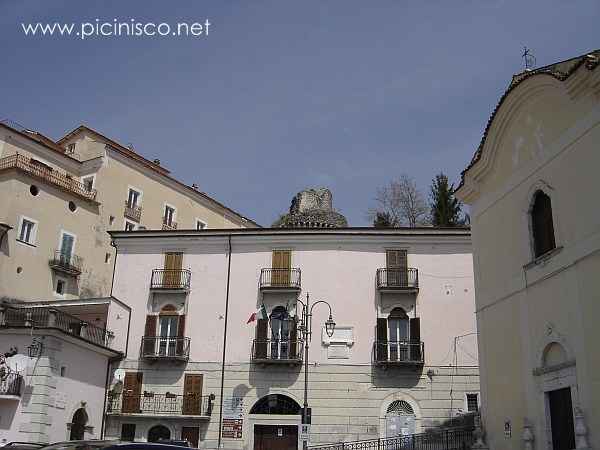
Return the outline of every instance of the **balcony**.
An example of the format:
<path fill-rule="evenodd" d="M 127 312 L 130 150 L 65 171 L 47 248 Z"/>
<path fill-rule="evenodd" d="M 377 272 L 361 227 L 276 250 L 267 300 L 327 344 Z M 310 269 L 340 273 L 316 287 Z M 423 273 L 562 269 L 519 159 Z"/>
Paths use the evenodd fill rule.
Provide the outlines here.
<path fill-rule="evenodd" d="M 201 396 L 197 394 L 189 394 L 181 395 L 170 393 L 155 393 L 146 391 L 139 395 L 116 393 L 109 393 L 107 400 L 107 415 L 130 415 L 152 417 L 170 417 L 179 418 L 189 416 L 195 418 L 208 420 L 212 414 L 213 403 L 215 398 L 214 394 L 206 396 Z"/>
<path fill-rule="evenodd" d="M 281 269 L 277 268 L 261 268 L 260 285 L 260 290 L 292 290 L 299 291 L 301 288 L 301 270 L 298 268 L 285 268 Z"/>
<path fill-rule="evenodd" d="M 17 373 L 12 372 L 7 374 L 6 378 L 0 378 L 0 399 L 11 399 L 18 400 L 21 395 L 21 389 L 23 385 L 23 377 Z"/>
<path fill-rule="evenodd" d="M 301 340 L 272 340 L 274 339 L 259 340 L 255 339 L 253 342 L 252 353 L 252 361 L 256 363 L 265 364 L 287 364 L 294 365 L 302 363 L 304 348 L 304 342 Z"/>
<path fill-rule="evenodd" d="M 34 159 L 19 154 L 15 154 L 10 156 L 0 159 L 0 172 L 15 169 L 40 180 L 48 183 L 64 191 L 75 195 L 88 201 L 95 201 L 97 194 L 96 189 L 86 189 L 85 185 L 72 177 L 71 175 L 48 166 Z"/>
<path fill-rule="evenodd" d="M 140 206 L 135 205 L 131 205 L 126 201 L 125 200 L 124 212 L 124 216 L 139 223 L 141 219 L 142 211 L 142 207 Z"/>
<path fill-rule="evenodd" d="M 80 275 L 82 271 L 83 259 L 76 255 L 66 253 L 60 250 L 56 250 L 52 258 L 50 259 L 49 264 L 50 267 L 55 270 L 76 277 Z"/>
<path fill-rule="evenodd" d="M 418 282 L 418 269 L 414 268 L 397 269 L 383 268 L 379 268 L 376 273 L 377 287 L 380 291 L 395 292 L 403 292 L 414 293 L 418 292 L 419 287 Z"/>
<path fill-rule="evenodd" d="M 0 304 L 0 329 L 7 328 L 22 328 L 53 329 L 94 344 L 109 348 L 114 334 L 105 329 L 93 325 L 77 317 L 64 312 L 57 308 L 47 307 L 16 307 Z"/>
<path fill-rule="evenodd" d="M 163 360 L 186 361 L 189 359 L 190 343 L 190 337 L 152 337 L 142 336 L 141 357 L 148 360 Z"/>
<path fill-rule="evenodd" d="M 159 290 L 181 292 L 188 292 L 190 289 L 191 271 L 188 269 L 154 269 L 152 272 L 150 290 Z"/>
<path fill-rule="evenodd" d="M 170 222 L 164 217 L 163 216 L 162 230 L 176 230 L 177 228 L 177 222 L 171 221 Z"/>
<path fill-rule="evenodd" d="M 373 357 L 375 365 L 388 366 L 419 366 L 424 364 L 424 343 L 419 341 L 380 342 L 376 341 L 373 346 Z"/>

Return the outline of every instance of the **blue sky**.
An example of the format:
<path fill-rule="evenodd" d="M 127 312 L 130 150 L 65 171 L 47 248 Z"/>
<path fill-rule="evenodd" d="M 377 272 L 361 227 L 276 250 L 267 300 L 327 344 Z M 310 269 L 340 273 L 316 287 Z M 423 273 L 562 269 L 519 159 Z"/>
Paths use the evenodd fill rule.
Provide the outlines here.
<path fill-rule="evenodd" d="M 196 182 L 205 192 L 266 226 L 289 207 L 292 196 L 304 187 L 325 186 L 333 190 L 335 207 L 355 226 L 368 225 L 365 213 L 372 206 L 376 188 L 402 173 L 412 175 L 426 194 L 433 175 L 443 170 L 455 182 L 477 146 L 490 113 L 513 74 L 521 70 L 523 45 L 532 48 L 540 66 L 600 48 L 600 4 L 597 0 L 523 1 L 485 0 L 474 1 L 325 0 L 265 1 L 203 0 L 160 1 L 0 0 L 0 43 L 2 47 L 0 119 L 10 119 L 55 138 L 83 123 L 135 149 L 150 159 L 158 158 L 179 178 L 189 184 Z M 209 35 L 201 38 L 73 38 L 25 37 L 20 22 L 93 22 L 96 18 L 161 22 L 210 21 Z"/>

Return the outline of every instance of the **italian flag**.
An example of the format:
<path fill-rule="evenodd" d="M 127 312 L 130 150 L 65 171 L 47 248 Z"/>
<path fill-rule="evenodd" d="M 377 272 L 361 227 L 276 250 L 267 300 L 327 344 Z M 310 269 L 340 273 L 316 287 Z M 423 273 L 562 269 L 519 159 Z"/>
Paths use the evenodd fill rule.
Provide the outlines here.
<path fill-rule="evenodd" d="M 255 321 L 259 319 L 267 319 L 267 312 L 265 307 L 263 303 L 260 308 L 256 311 L 251 314 L 247 322 L 247 324 Z"/>

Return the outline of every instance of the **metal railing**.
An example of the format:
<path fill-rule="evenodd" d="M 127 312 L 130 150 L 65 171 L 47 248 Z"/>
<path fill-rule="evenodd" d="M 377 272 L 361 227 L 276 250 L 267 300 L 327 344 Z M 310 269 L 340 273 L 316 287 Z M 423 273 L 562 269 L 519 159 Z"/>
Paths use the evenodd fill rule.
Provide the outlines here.
<path fill-rule="evenodd" d="M 267 339 L 263 340 L 254 339 L 252 349 L 252 358 L 254 361 L 269 362 L 301 362 L 303 358 L 304 344 L 303 340 L 299 339 L 295 340 L 289 340 Z"/>
<path fill-rule="evenodd" d="M 162 229 L 165 230 L 176 230 L 177 228 L 177 222 L 174 221 L 168 222 L 166 218 L 164 216 L 163 218 Z"/>
<path fill-rule="evenodd" d="M 213 394 L 205 396 L 201 396 L 197 394 L 183 394 L 145 392 L 140 395 L 116 393 L 109 393 L 107 399 L 107 414 L 139 414 L 153 416 L 167 415 L 176 416 L 184 415 L 201 416 L 210 416 L 212 412 L 213 402 L 215 397 Z"/>
<path fill-rule="evenodd" d="M 191 271 L 188 269 L 153 269 L 151 279 L 151 289 L 189 290 L 191 278 Z"/>
<path fill-rule="evenodd" d="M 383 268 L 379 268 L 377 271 L 377 287 L 380 289 L 418 289 L 419 286 L 418 281 L 418 269 L 414 268 L 399 269 Z"/>
<path fill-rule="evenodd" d="M 308 449 L 315 450 L 470 450 L 474 442 L 473 429 L 469 428 L 467 429 L 432 429 L 422 433 L 410 435 L 359 441 L 355 441 L 311 446 Z"/>
<path fill-rule="evenodd" d="M 301 270 L 298 268 L 261 268 L 260 285 L 260 289 L 279 288 L 301 289 Z"/>
<path fill-rule="evenodd" d="M 53 257 L 49 260 L 49 265 L 54 269 L 74 275 L 80 275 L 82 271 L 83 262 L 82 258 L 76 255 L 67 253 L 61 250 L 55 250 Z"/>
<path fill-rule="evenodd" d="M 14 307 L 6 305 L 0 305 L 0 327 L 30 327 L 37 328 L 56 329 L 68 334 L 105 347 L 110 347 L 113 336 L 113 333 L 103 328 L 98 327 L 62 311 L 58 308 L 48 307 Z"/>
<path fill-rule="evenodd" d="M 373 347 L 373 352 L 374 362 L 379 363 L 406 364 L 424 364 L 424 342 L 419 342 L 406 340 L 404 341 L 395 341 L 385 342 L 375 341 Z"/>
<path fill-rule="evenodd" d="M 90 201 L 95 201 L 98 192 L 94 189 L 88 190 L 85 185 L 68 174 L 36 161 L 35 159 L 24 156 L 17 153 L 0 159 L 0 171 L 12 169 L 17 169 L 22 171 L 33 177 L 52 184 L 60 189 L 71 193 Z"/>
<path fill-rule="evenodd" d="M 23 384 L 23 378 L 21 374 L 15 373 L 9 373 L 4 379 L 0 379 L 0 395 L 21 396 L 21 388 Z"/>
<path fill-rule="evenodd" d="M 125 201 L 124 212 L 124 216 L 133 220 L 137 222 L 140 222 L 142 213 L 142 207 L 140 206 L 134 205 L 130 205 L 128 201 Z"/>
<path fill-rule="evenodd" d="M 190 337 L 154 337 L 142 336 L 141 355 L 143 358 L 154 359 L 189 359 L 190 343 Z"/>

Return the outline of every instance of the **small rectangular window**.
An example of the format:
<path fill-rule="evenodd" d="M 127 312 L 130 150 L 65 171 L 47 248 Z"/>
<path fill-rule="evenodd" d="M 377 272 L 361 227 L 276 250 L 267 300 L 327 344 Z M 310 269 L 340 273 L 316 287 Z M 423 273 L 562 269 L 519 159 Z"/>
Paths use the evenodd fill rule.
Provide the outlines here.
<path fill-rule="evenodd" d="M 19 241 L 33 245 L 35 242 L 35 233 L 36 223 L 30 220 L 23 218 L 21 224 L 19 232 Z"/>
<path fill-rule="evenodd" d="M 106 254 L 105 252 L 105 263 L 110 263 L 111 258 L 111 254 L 107 252 Z"/>
<path fill-rule="evenodd" d="M 167 205 L 165 205 L 165 211 L 163 221 L 163 223 L 167 225 L 172 226 L 173 222 L 174 222 L 175 210 L 174 208 Z"/>
<path fill-rule="evenodd" d="M 67 149 L 67 153 L 74 153 L 75 149 L 75 143 L 70 143 L 72 144 L 68 144 Z"/>
<path fill-rule="evenodd" d="M 84 185 L 84 189 L 89 192 L 91 192 L 93 189 L 94 180 L 94 176 L 88 176 L 82 178 L 82 184 Z"/>
<path fill-rule="evenodd" d="M 133 442 L 135 439 L 135 435 L 136 425 L 134 424 L 129 424 L 126 423 L 122 424 L 121 436 L 121 440 L 124 441 L 129 442 Z"/>
<path fill-rule="evenodd" d="M 134 231 L 135 229 L 135 224 L 133 222 L 125 221 L 125 231 Z"/>
<path fill-rule="evenodd" d="M 129 208 L 134 208 L 138 206 L 140 201 L 141 193 L 134 189 L 130 188 L 129 190 L 127 204 Z"/>
<path fill-rule="evenodd" d="M 467 406 L 467 411 L 470 412 L 477 412 L 478 410 L 478 394 L 476 393 L 472 393 L 470 394 L 466 394 Z"/>
<path fill-rule="evenodd" d="M 65 291 L 65 281 L 61 279 L 58 279 L 56 282 L 56 288 L 55 290 L 56 294 L 60 295 L 64 295 Z"/>
<path fill-rule="evenodd" d="M 207 228 L 207 224 L 199 219 L 196 219 L 196 230 L 202 230 Z"/>
<path fill-rule="evenodd" d="M 65 366 L 61 366 L 60 371 L 60 375 L 61 377 L 65 377 L 66 375 L 66 368 Z"/>

